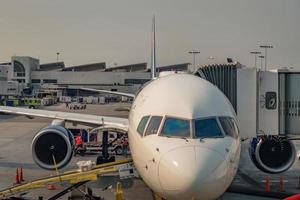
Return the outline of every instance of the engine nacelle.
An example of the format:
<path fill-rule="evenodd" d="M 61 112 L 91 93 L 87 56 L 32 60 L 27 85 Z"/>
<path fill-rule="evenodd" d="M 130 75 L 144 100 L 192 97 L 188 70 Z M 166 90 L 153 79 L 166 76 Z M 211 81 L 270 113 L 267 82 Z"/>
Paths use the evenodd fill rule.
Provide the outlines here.
<path fill-rule="evenodd" d="M 276 136 L 262 136 L 257 138 L 253 138 L 250 142 L 249 151 L 250 157 L 253 162 L 257 168 L 264 172 L 274 174 L 283 172 L 289 169 L 293 164 L 295 160 L 296 156 L 296 152 L 295 148 L 293 144 L 290 140 Z"/>
<path fill-rule="evenodd" d="M 65 128 L 61 126 L 55 126 L 51 125 L 43 129 L 36 134 L 32 141 L 32 151 L 33 159 L 36 163 L 36 164 L 45 169 L 50 170 L 54 170 L 56 166 L 58 169 L 63 167 L 69 163 L 72 157 L 73 153 L 74 144 L 74 140 L 73 136 L 71 132 Z"/>
<path fill-rule="evenodd" d="M 65 121 L 64 120 L 54 119 L 51 123 L 52 126 L 60 126 L 65 127 Z"/>

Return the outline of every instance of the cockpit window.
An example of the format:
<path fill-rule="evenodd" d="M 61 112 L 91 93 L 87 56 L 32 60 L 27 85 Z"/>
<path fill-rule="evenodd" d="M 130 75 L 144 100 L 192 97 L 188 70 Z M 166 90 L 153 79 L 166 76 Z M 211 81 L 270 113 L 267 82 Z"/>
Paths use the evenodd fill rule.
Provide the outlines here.
<path fill-rule="evenodd" d="M 176 118 L 172 118 L 168 117 L 165 121 L 162 129 L 161 134 L 163 136 L 180 137 L 190 137 L 190 121 Z"/>
<path fill-rule="evenodd" d="M 137 131 L 141 136 L 143 135 L 145 127 L 148 121 L 149 117 L 150 116 L 144 116 L 141 120 L 138 126 Z"/>
<path fill-rule="evenodd" d="M 219 117 L 220 122 L 226 135 L 236 138 L 238 137 L 238 128 L 233 118 L 229 117 Z"/>
<path fill-rule="evenodd" d="M 150 120 L 147 128 L 145 132 L 145 137 L 146 135 L 157 134 L 162 118 L 161 116 L 152 116 Z"/>
<path fill-rule="evenodd" d="M 210 118 L 206 119 L 201 119 L 195 120 L 195 137 L 198 138 L 216 137 L 220 137 L 223 136 L 222 132 L 220 128 L 216 119 L 217 118 Z"/>

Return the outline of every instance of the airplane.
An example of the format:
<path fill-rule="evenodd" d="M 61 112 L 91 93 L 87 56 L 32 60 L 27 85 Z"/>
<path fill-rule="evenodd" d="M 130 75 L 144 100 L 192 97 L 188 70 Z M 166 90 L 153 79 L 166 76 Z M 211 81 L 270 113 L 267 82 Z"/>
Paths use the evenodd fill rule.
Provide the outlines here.
<path fill-rule="evenodd" d="M 30 109 L 0 106 L 0 112 L 35 117 L 42 117 L 54 119 L 51 125 L 38 132 L 32 140 L 32 155 L 36 164 L 45 169 L 52 170 L 66 166 L 72 158 L 74 143 L 72 134 L 65 126 L 66 122 L 102 127 L 107 130 L 112 129 L 127 133 L 129 138 L 129 144 L 134 165 L 144 182 L 150 187 L 153 192 L 166 199 L 173 199 L 177 200 L 190 199 L 212 200 L 221 196 L 231 184 L 237 172 L 241 153 L 241 138 L 239 130 L 237 117 L 231 104 L 225 95 L 215 86 L 206 80 L 190 74 L 175 73 L 160 77 L 156 77 L 155 72 L 155 56 L 151 67 L 153 79 L 146 84 L 135 94 L 124 94 L 134 99 L 130 111 L 128 119 L 113 117 Z M 269 136 L 264 139 L 251 140 L 251 149 L 250 154 L 254 163 L 259 169 L 271 173 L 279 173 L 286 170 L 290 167 L 292 158 L 288 161 L 268 164 L 262 155 L 260 150 L 265 150 L 265 143 L 272 153 L 277 152 L 270 143 Z M 155 41 L 152 42 L 152 55 L 155 55 Z"/>
<path fill-rule="evenodd" d="M 0 107 L 0 112 L 31 116 L 32 117 L 46 117 L 55 119 L 50 126 L 46 127 L 36 134 L 32 142 L 32 153 L 34 161 L 43 168 L 53 170 L 55 166 L 52 157 L 54 155 L 58 169 L 69 163 L 72 157 L 73 141 L 71 133 L 64 126 L 65 121 L 103 126 L 107 129 L 111 128 L 127 132 L 128 134 L 131 153 L 134 164 L 139 174 L 149 187 L 158 194 L 167 199 L 215 199 L 225 192 L 231 183 L 238 168 L 241 147 L 235 113 L 230 103 L 221 91 L 207 81 L 190 74 L 175 74 L 155 79 L 149 83 L 136 95 L 130 111 L 128 120 L 115 117 L 96 116 L 92 115 L 48 111 L 9 107 Z M 231 130 L 226 126 L 233 126 Z"/>

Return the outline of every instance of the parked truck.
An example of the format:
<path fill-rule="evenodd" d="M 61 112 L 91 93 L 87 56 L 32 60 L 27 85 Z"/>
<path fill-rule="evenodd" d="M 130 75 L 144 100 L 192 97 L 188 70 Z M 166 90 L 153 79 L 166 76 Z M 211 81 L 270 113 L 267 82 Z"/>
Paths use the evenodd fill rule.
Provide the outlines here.
<path fill-rule="evenodd" d="M 25 98 L 20 101 L 24 104 L 24 106 L 31 108 L 37 108 L 41 106 L 41 101 L 42 103 L 41 99 L 37 98 Z"/>
<path fill-rule="evenodd" d="M 77 129 L 70 129 L 74 136 L 75 137 L 79 135 L 81 135 L 82 139 L 82 146 L 81 148 L 77 148 L 76 151 L 75 155 L 78 154 L 83 156 L 85 153 L 102 152 L 102 138 L 103 132 L 101 131 L 88 132 L 88 131 Z M 111 131 L 110 131 L 108 135 L 108 149 L 109 153 L 119 155 L 121 155 L 129 153 L 127 150 L 128 148 L 128 144 L 127 144 L 126 148 L 123 143 L 124 137 L 128 137 L 126 135 Z M 126 151 L 125 153 L 124 150 L 126 150 Z"/>

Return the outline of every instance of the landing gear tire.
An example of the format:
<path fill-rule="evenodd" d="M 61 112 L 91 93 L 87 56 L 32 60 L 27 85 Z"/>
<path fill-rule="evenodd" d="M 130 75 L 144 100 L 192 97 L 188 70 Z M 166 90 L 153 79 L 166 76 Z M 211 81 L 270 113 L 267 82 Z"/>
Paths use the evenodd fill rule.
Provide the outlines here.
<path fill-rule="evenodd" d="M 104 162 L 104 160 L 102 156 L 98 156 L 96 160 L 96 163 L 97 165 L 105 163 Z"/>
<path fill-rule="evenodd" d="M 117 148 L 116 146 L 115 153 L 117 155 L 122 155 L 123 153 L 123 148 L 119 146 Z"/>
<path fill-rule="evenodd" d="M 78 150 L 77 153 L 78 154 L 81 156 L 84 156 L 85 155 L 85 151 L 83 150 Z"/>
<path fill-rule="evenodd" d="M 105 159 L 101 156 L 98 156 L 96 160 L 96 165 L 98 165 L 106 163 L 115 162 L 116 158 L 115 160 L 115 156 L 112 156 L 107 159 Z"/>

